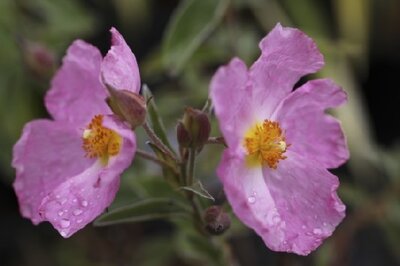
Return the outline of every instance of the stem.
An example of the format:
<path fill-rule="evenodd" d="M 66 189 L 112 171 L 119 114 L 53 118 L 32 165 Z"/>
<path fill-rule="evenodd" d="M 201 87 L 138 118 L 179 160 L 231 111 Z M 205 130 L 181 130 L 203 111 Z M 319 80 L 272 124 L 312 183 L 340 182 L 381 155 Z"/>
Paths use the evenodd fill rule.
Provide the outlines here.
<path fill-rule="evenodd" d="M 195 148 L 191 148 L 189 152 L 189 168 L 186 180 L 186 185 L 188 186 L 192 186 L 193 184 L 194 174 L 195 166 L 196 150 Z"/>
<path fill-rule="evenodd" d="M 140 149 L 137 149 L 136 152 L 137 155 L 147 160 L 152 161 L 162 166 L 168 167 L 169 168 L 175 172 L 176 172 L 176 169 L 174 167 L 164 160 L 158 158 L 152 154 Z"/>
<path fill-rule="evenodd" d="M 149 138 L 150 138 L 154 145 L 156 145 L 165 155 L 169 157 L 175 162 L 179 162 L 179 161 L 171 150 L 165 145 L 162 142 L 155 133 L 150 127 L 147 122 L 146 120 L 142 125 L 146 132 Z"/>

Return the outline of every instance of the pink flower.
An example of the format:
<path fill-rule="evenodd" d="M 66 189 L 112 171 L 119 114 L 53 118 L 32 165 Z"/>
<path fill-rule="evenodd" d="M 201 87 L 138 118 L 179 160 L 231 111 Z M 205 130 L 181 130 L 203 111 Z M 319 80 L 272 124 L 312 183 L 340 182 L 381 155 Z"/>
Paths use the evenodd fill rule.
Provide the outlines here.
<path fill-rule="evenodd" d="M 345 216 L 345 208 L 336 193 L 339 183 L 338 178 L 326 169 L 340 166 L 348 159 L 349 155 L 345 139 L 338 121 L 324 113 L 325 109 L 337 106 L 346 101 L 346 95 L 344 91 L 328 79 L 311 80 L 293 92 L 292 90 L 296 82 L 304 75 L 318 71 L 324 64 L 323 58 L 313 41 L 298 29 L 284 28 L 279 24 L 259 43 L 262 53 L 259 59 L 248 69 L 240 59 L 235 58 L 226 66 L 219 68 L 211 82 L 211 96 L 222 133 L 229 148 L 224 151 L 217 173 L 223 184 L 227 197 L 239 219 L 258 233 L 270 249 L 306 255 L 316 248 L 330 235 Z"/>
<path fill-rule="evenodd" d="M 75 41 L 69 48 L 62 65 L 52 80 L 51 87 L 45 98 L 45 105 L 53 120 L 43 119 L 35 120 L 26 124 L 20 138 L 14 147 L 12 164 L 16 171 L 16 178 L 14 185 L 22 215 L 36 224 L 48 220 L 60 233 L 63 237 L 68 237 L 95 219 L 112 202 L 119 187 L 119 175 L 131 164 L 136 148 L 135 135 L 127 125 L 114 116 L 105 101 L 107 90 L 101 79 L 118 89 L 124 89 L 138 93 L 140 88 L 139 71 L 135 57 L 118 31 L 112 27 L 112 47 L 103 59 L 97 48 L 81 40 Z"/>

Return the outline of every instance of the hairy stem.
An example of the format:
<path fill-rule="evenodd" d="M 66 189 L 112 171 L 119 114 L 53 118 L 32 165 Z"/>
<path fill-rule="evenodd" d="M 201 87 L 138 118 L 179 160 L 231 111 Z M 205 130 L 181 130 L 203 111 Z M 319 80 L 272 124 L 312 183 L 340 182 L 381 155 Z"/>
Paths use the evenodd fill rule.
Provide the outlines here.
<path fill-rule="evenodd" d="M 156 145 L 163 153 L 174 161 L 177 162 L 179 161 L 175 155 L 158 137 L 148 124 L 146 120 L 143 125 L 142 125 L 148 136 L 155 146 Z"/>

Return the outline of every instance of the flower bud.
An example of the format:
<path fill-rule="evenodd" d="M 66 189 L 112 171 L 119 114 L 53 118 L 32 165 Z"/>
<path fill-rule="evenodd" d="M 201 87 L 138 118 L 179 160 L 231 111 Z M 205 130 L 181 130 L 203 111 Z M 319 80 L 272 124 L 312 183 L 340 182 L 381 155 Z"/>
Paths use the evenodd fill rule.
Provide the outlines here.
<path fill-rule="evenodd" d="M 207 114 L 197 109 L 187 107 L 184 114 L 183 119 L 178 123 L 177 130 L 177 135 L 178 141 L 181 147 L 188 148 L 197 148 L 199 151 L 207 141 L 209 137 L 211 129 L 210 123 Z"/>
<path fill-rule="evenodd" d="M 215 235 L 219 235 L 223 233 L 228 229 L 229 229 L 231 222 L 229 217 L 227 213 L 220 206 L 214 205 L 205 210 L 204 216 L 205 226 L 206 230 L 211 234 Z"/>
<path fill-rule="evenodd" d="M 127 90 L 117 90 L 107 84 L 108 91 L 110 92 L 110 97 L 106 98 L 107 103 L 114 113 L 129 123 L 133 129 L 143 124 L 144 123 L 147 111 L 146 103 L 143 97 L 140 95 Z"/>
<path fill-rule="evenodd" d="M 53 52 L 49 48 L 44 45 L 40 43 L 26 40 L 21 40 L 21 46 L 23 58 L 28 70 L 32 73 L 37 77 L 42 79 L 46 79 L 50 77 L 53 73 L 55 66 L 55 57 Z"/>

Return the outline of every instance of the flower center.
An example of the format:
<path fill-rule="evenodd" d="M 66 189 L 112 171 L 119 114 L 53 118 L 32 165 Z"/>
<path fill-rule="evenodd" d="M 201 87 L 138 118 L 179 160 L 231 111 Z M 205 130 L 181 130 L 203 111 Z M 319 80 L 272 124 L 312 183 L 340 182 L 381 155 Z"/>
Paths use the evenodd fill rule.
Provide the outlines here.
<path fill-rule="evenodd" d="M 267 165 L 269 168 L 276 169 L 277 165 L 280 160 L 286 159 L 286 156 L 283 155 L 289 145 L 285 143 L 285 138 L 280 127 L 278 122 L 266 120 L 261 123 L 257 123 L 256 125 L 249 129 L 247 133 L 245 134 L 244 145 L 247 151 L 247 155 L 246 160 L 249 166 Z"/>
<path fill-rule="evenodd" d="M 102 123 L 103 121 L 103 115 L 96 115 L 84 131 L 82 136 L 83 142 L 82 146 L 85 152 L 86 152 L 85 156 L 91 158 L 100 158 L 103 163 L 107 164 L 109 156 L 114 156 L 118 154 L 121 148 L 122 140 L 121 136 L 117 133 L 109 128 L 103 127 Z"/>

